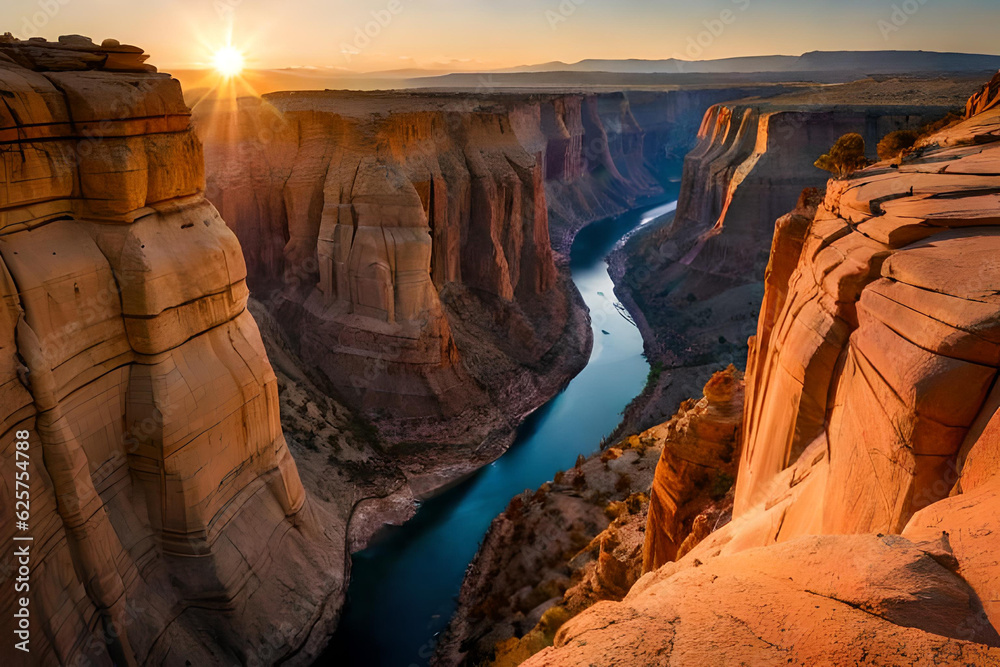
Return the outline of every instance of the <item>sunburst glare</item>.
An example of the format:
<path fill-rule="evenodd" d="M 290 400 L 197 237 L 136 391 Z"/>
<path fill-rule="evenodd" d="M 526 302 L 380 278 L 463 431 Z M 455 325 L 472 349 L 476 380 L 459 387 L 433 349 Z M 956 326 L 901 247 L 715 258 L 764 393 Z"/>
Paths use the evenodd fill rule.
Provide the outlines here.
<path fill-rule="evenodd" d="M 229 78 L 237 76 L 241 74 L 245 65 L 245 59 L 243 54 L 237 49 L 231 46 L 227 46 L 217 50 L 213 56 L 212 63 L 217 72 L 224 77 Z"/>

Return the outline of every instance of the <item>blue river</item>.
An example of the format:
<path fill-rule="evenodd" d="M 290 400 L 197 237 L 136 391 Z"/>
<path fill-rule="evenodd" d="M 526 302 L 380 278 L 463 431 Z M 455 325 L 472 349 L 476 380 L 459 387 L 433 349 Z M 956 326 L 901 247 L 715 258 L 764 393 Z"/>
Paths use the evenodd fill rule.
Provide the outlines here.
<path fill-rule="evenodd" d="M 407 667 L 428 665 L 436 638 L 448 625 L 465 572 L 493 518 L 504 510 L 512 497 L 526 490 L 533 490 L 553 478 L 556 472 L 572 467 L 580 454 L 589 455 L 598 451 L 602 438 L 618 427 L 624 407 L 642 390 L 650 368 L 643 356 L 643 343 L 639 330 L 618 311 L 605 257 L 627 233 L 676 209 L 676 202 L 637 211 L 590 225 L 575 238 L 571 253 L 571 275 L 591 312 L 595 344 L 588 364 L 566 389 L 527 419 L 519 430 L 516 442 L 501 458 L 452 489 L 421 504 L 414 518 L 401 527 L 390 529 L 363 552 L 354 555 L 347 603 L 334 641 L 315 665 L 355 667 Z"/>

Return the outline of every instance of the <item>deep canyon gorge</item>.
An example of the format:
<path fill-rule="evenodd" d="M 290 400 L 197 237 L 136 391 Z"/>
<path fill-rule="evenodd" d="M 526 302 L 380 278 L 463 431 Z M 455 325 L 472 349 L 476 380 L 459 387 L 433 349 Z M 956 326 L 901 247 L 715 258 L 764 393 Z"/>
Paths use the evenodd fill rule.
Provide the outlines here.
<path fill-rule="evenodd" d="M 309 91 L 187 101 L 177 80 L 150 67 L 141 48 L 73 36 L 56 41 L 0 39 L 0 224 L 2 485 L 13 490 L 19 431 L 32 439 L 34 661 L 46 665 L 329 664 L 325 649 L 343 615 L 354 553 L 393 539 L 392 529 L 432 506 L 465 509 L 463 497 L 491 494 L 454 556 L 469 567 L 451 617 L 439 619 L 418 659 L 440 665 L 824 664 L 839 657 L 860 664 L 995 664 L 1000 661 L 994 535 L 999 353 L 997 248 L 1000 83 L 980 74 L 882 76 L 828 86 L 790 75 L 776 81 L 590 90 Z M 862 134 L 874 166 L 834 181 L 812 163 L 843 134 Z M 961 114 L 893 161 L 876 161 L 875 146 L 889 132 L 924 128 L 959 107 Z M 15 601 L 3 597 L 0 624 L 9 635 Z M 587 400 L 605 403 L 583 419 L 557 410 L 585 410 Z M 639 214 L 676 199 L 676 214 Z M 11 544 L 16 524 L 4 516 L 0 538 Z"/>

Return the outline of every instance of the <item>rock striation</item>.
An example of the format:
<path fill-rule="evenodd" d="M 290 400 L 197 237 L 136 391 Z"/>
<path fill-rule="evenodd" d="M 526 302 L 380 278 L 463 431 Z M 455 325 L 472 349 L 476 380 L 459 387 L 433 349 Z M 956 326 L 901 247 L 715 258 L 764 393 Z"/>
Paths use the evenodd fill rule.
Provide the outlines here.
<path fill-rule="evenodd" d="M 305 492 L 281 431 L 276 380 L 247 302 L 246 268 L 238 241 L 206 198 L 201 148 L 178 82 L 144 64 L 143 50 L 107 39 L 101 46 L 77 36 L 23 42 L 0 37 L 0 361 L 0 489 L 6 499 L 14 498 L 24 432 L 29 443 L 30 521 L 27 533 L 16 526 L 12 504 L 0 504 L 3 578 L 11 586 L 13 536 L 30 534 L 31 661 L 38 665 L 216 664 L 308 660 L 324 640 L 340 604 L 326 605 L 343 591 L 344 543 L 325 531 L 326 516 Z M 13 637 L 14 595 L 3 595 L 0 604 L 5 638 Z M 8 663 L 16 658 L 9 638 L 0 650 Z"/>
<path fill-rule="evenodd" d="M 709 91 L 631 94 L 423 93 L 283 93 L 231 101 L 215 99 L 196 107 L 196 126 L 206 146 L 210 197 L 239 237 L 247 255 L 250 285 L 282 324 L 303 364 L 321 369 L 339 397 L 378 423 L 381 434 L 393 443 L 489 444 L 482 451 L 498 453 L 520 419 L 550 397 L 585 363 L 590 335 L 576 292 L 562 267 L 574 235 L 585 223 L 625 212 L 638 201 L 661 195 L 661 174 L 690 140 L 685 130 L 723 90 Z"/>
<path fill-rule="evenodd" d="M 601 603 L 562 626 L 551 648 L 524 664 L 532 665 L 621 664 L 956 664 L 991 665 L 1000 660 L 995 552 L 998 532 L 996 442 L 999 301 L 997 247 L 1000 110 L 987 102 L 985 110 L 928 138 L 898 164 L 881 163 L 842 181 L 830 181 L 823 203 L 808 224 L 785 224 L 776 233 L 757 333 L 751 342 L 733 522 L 708 536 L 686 556 L 642 577 L 622 603 Z"/>
<path fill-rule="evenodd" d="M 644 430 L 668 415 L 680 401 L 695 394 L 720 364 L 745 364 L 745 340 L 754 333 L 775 221 L 793 208 L 809 218 L 817 200 L 807 197 L 795 205 L 806 188 L 822 188 L 829 174 L 814 167 L 813 162 L 846 132 L 858 132 L 864 137 L 871 159 L 881 137 L 897 129 L 916 129 L 960 106 L 980 82 L 960 77 L 956 81 L 895 79 L 866 81 L 768 98 L 724 103 L 713 106 L 706 113 L 698 133 L 698 143 L 686 157 L 677 211 L 673 218 L 635 235 L 613 261 L 618 292 L 642 329 L 650 358 L 664 367 L 659 384 L 629 416 L 633 429 Z M 915 85 L 923 91 L 914 96 Z"/>

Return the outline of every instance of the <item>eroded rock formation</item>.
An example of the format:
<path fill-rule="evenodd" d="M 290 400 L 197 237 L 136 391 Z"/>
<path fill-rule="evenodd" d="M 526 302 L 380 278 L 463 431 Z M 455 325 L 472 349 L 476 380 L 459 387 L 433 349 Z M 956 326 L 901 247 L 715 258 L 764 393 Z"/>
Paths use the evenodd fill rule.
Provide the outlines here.
<path fill-rule="evenodd" d="M 679 402 L 695 394 L 720 364 L 745 364 L 745 340 L 753 334 L 764 289 L 763 279 L 776 220 L 795 206 L 805 188 L 822 188 L 829 174 L 812 165 L 844 133 L 857 132 L 864 136 L 870 157 L 875 158 L 876 143 L 886 134 L 897 129 L 916 129 L 960 106 L 979 82 L 962 77 L 954 81 L 928 80 L 867 81 L 758 100 L 719 104 L 708 110 L 698 133 L 699 143 L 686 157 L 678 209 L 672 221 L 637 233 L 613 261 L 617 290 L 643 331 L 649 357 L 664 366 L 659 385 L 628 414 L 633 429 L 646 429 L 670 414 Z M 817 202 L 805 199 L 797 210 L 808 217 Z M 921 87 L 921 95 L 914 96 L 914 86 Z"/>
<path fill-rule="evenodd" d="M 563 623 L 603 600 L 622 600 L 642 574 L 692 549 L 710 532 L 731 520 L 734 477 L 738 463 L 734 449 L 743 406 L 742 375 L 731 367 L 714 375 L 700 400 L 686 402 L 672 420 L 638 435 L 633 435 L 584 460 L 532 494 L 517 496 L 505 512 L 495 519 L 463 582 L 458 611 L 439 645 L 434 665 L 487 664 L 497 667 L 516 665 L 551 644 Z"/>
<path fill-rule="evenodd" d="M 5 589 L 15 572 L 12 537 L 30 535 L 31 664 L 262 664 L 285 658 L 308 659 L 321 645 L 340 604 L 326 604 L 342 592 L 344 541 L 325 532 L 326 517 L 305 492 L 283 436 L 279 418 L 276 380 L 247 304 L 246 268 L 238 241 L 205 197 L 202 153 L 177 81 L 146 66 L 141 49 L 74 36 L 55 42 L 0 39 L 0 291 L 0 479 Z M 15 525 L 13 500 L 24 457 L 15 444 L 27 432 L 29 445 L 30 519 L 27 531 Z M 0 596 L 5 660 L 11 660 L 15 595 Z"/>
<path fill-rule="evenodd" d="M 927 139 L 898 166 L 882 163 L 842 181 L 831 181 L 823 203 L 809 224 L 780 227 L 768 271 L 767 290 L 748 364 L 741 460 L 733 521 L 709 536 L 685 557 L 642 577 L 622 603 L 602 603 L 564 625 L 550 648 L 526 665 L 639 664 L 952 664 L 993 665 L 999 661 L 996 548 L 999 471 L 996 464 L 997 368 L 1000 364 L 997 182 L 1000 175 L 1000 109 L 983 98 L 986 110 Z"/>
<path fill-rule="evenodd" d="M 414 93 L 280 93 L 231 103 L 219 100 L 196 107 L 197 128 L 206 144 L 210 195 L 246 249 L 251 285 L 282 323 L 303 362 L 323 370 L 339 395 L 376 421 L 391 442 L 494 443 L 483 450 L 496 454 L 520 419 L 559 389 L 584 364 L 590 338 L 576 294 L 560 264 L 578 230 L 586 223 L 626 211 L 640 200 L 657 196 L 671 157 L 689 148 L 689 127 L 709 104 L 732 92 L 710 90 L 636 94 Z M 751 86 L 746 92 L 772 92 Z"/>

